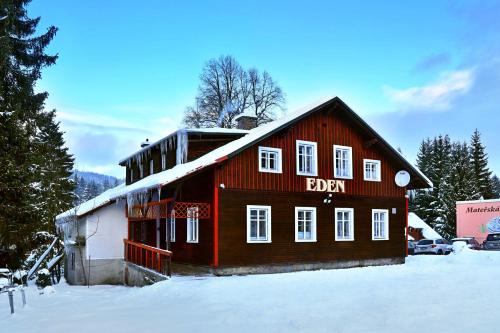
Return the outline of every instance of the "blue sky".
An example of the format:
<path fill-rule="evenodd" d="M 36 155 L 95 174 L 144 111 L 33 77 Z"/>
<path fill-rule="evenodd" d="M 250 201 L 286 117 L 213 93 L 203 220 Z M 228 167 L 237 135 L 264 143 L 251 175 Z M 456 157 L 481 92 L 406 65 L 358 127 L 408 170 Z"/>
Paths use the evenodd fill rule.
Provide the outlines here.
<path fill-rule="evenodd" d="M 76 156 L 76 167 L 122 177 L 124 173 L 117 161 L 133 152 L 145 138 L 157 139 L 179 127 L 185 107 L 192 103 L 197 92 L 198 78 L 205 61 L 226 54 L 232 55 L 244 66 L 267 70 L 280 85 L 286 94 L 288 112 L 324 96 L 337 95 L 370 123 L 389 141 L 413 161 L 422 139 L 445 133 L 458 140 L 468 140 L 475 127 L 481 131 L 493 171 L 500 174 L 500 157 L 497 146 L 500 118 L 500 3 L 493 1 L 385 1 L 381 2 L 355 1 L 280 2 L 258 1 L 239 3 L 232 1 L 86 1 L 82 2 L 33 0 L 29 8 L 30 16 L 41 16 L 41 32 L 50 24 L 60 29 L 49 50 L 60 57 L 56 65 L 46 70 L 37 88 L 50 92 L 47 108 L 56 108 L 70 151 Z"/>

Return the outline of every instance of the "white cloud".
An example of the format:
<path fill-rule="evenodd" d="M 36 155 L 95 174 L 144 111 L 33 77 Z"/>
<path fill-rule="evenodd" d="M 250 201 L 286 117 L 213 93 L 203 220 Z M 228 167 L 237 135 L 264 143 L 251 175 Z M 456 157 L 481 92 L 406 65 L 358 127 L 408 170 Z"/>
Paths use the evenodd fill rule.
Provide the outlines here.
<path fill-rule="evenodd" d="M 61 107 L 57 107 L 57 119 L 61 122 L 61 126 L 67 146 L 75 158 L 75 168 L 82 170 L 108 174 L 122 178 L 124 174 L 123 168 L 118 165 L 118 161 L 139 149 L 139 144 L 146 138 L 154 141 L 177 129 L 178 125 L 175 120 L 167 116 L 157 117 L 149 117 L 149 113 L 138 114 L 135 118 L 128 115 L 115 116 L 98 113 L 92 113 L 74 109 Z"/>
<path fill-rule="evenodd" d="M 407 110 L 411 109 L 436 110 L 441 111 L 450 109 L 455 98 L 468 92 L 474 83 L 474 69 L 463 70 L 447 72 L 442 73 L 439 79 L 425 86 L 413 87 L 405 89 L 397 89 L 387 86 L 383 87 L 384 92 L 400 109 Z"/>

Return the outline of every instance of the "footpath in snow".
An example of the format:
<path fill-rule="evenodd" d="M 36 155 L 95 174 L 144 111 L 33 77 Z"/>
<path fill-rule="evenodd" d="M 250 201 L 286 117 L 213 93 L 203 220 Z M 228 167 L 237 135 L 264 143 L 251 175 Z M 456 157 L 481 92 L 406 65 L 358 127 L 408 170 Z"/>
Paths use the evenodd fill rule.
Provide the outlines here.
<path fill-rule="evenodd" d="M 409 257 L 405 265 L 277 274 L 222 277 L 177 277 L 145 288 L 130 288 L 119 286 L 93 286 L 89 288 L 62 284 L 55 286 L 54 292 L 40 295 L 33 285 L 27 289 L 28 306 L 22 309 L 20 295 L 16 295 L 16 313 L 12 317 L 9 312 L 7 294 L 0 294 L 0 332 L 38 332 L 42 333 L 73 332 L 309 332 L 464 332 L 481 331 L 498 332 L 498 320 L 490 313 L 495 313 L 500 295 L 498 280 L 500 275 L 500 252 L 473 251 L 466 249 L 459 253 L 446 256 L 425 256 Z"/>

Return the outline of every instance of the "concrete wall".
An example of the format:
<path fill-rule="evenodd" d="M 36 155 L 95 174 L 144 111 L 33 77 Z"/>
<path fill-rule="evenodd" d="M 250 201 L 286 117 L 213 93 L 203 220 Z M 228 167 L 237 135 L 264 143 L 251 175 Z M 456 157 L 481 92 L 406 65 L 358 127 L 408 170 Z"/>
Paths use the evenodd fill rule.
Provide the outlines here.
<path fill-rule="evenodd" d="M 65 277 L 67 282 L 72 285 L 85 285 L 86 281 L 85 277 L 90 277 L 90 285 L 109 284 L 124 284 L 124 271 L 125 263 L 123 259 L 91 259 L 90 261 L 86 258 L 81 258 L 80 253 L 80 249 L 76 246 L 66 246 L 65 271 Z M 82 247 L 81 252 L 85 254 L 85 247 Z M 72 258 L 74 254 L 74 263 Z"/>

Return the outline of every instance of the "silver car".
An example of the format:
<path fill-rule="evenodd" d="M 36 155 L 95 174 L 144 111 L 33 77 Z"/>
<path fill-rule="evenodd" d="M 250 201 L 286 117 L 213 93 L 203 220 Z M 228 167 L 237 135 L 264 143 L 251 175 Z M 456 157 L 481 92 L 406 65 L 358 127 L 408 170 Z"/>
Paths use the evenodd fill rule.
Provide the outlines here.
<path fill-rule="evenodd" d="M 445 239 L 439 239 L 433 240 L 427 239 L 423 239 L 418 242 L 415 247 L 415 254 L 435 254 L 439 255 L 448 254 L 452 251 L 452 247 L 449 242 Z"/>
<path fill-rule="evenodd" d="M 486 239 L 483 243 L 483 249 L 486 250 L 500 250 L 500 233 L 490 233 L 492 234 L 488 234 Z"/>

